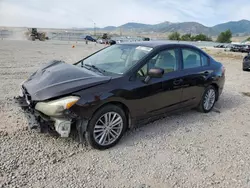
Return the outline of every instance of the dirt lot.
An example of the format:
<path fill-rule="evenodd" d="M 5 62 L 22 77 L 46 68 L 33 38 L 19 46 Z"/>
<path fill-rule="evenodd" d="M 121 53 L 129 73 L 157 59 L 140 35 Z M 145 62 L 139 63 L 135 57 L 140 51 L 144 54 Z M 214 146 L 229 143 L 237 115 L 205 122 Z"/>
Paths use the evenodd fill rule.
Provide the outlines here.
<path fill-rule="evenodd" d="M 0 187 L 115 187 L 200 187 L 242 187 L 250 187 L 250 113 L 249 109 L 250 103 L 250 97 L 244 96 L 241 92 L 250 92 L 250 72 L 243 72 L 241 66 L 242 58 L 244 54 L 226 53 L 220 50 L 205 49 L 226 66 L 226 82 L 224 91 L 219 101 L 216 105 L 217 110 L 207 114 L 191 111 L 174 115 L 128 132 L 123 138 L 118 145 L 111 149 L 104 151 L 93 150 L 79 144 L 71 139 L 56 138 L 50 135 L 27 131 L 27 123 L 22 113 L 14 104 L 12 98 L 19 92 L 19 84 L 40 66 L 53 59 L 62 59 L 69 63 L 73 62 L 103 47 L 103 45 L 88 45 L 63 42 L 0 41 L 0 180 Z M 73 44 L 77 45 L 72 48 Z"/>

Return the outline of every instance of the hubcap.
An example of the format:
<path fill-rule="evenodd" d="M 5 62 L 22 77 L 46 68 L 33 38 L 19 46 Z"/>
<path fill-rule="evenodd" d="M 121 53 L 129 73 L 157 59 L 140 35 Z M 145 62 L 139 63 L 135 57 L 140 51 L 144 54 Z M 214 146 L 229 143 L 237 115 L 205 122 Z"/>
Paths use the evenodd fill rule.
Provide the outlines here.
<path fill-rule="evenodd" d="M 94 138 L 97 143 L 103 146 L 111 144 L 117 140 L 121 133 L 123 128 L 123 120 L 121 116 L 117 113 L 115 112 L 108 112 L 99 118 L 95 125 L 94 130 Z"/>
<path fill-rule="evenodd" d="M 215 91 L 213 89 L 209 89 L 206 94 L 205 96 L 204 103 L 204 108 L 205 110 L 209 110 L 213 107 L 215 100 Z"/>

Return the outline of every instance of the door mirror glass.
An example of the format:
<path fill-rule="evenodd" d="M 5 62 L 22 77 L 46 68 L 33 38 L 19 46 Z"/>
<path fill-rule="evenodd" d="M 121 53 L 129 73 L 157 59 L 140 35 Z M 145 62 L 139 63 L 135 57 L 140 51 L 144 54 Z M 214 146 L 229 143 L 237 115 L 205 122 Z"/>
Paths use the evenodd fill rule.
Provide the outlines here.
<path fill-rule="evenodd" d="M 164 74 L 164 70 L 160 68 L 151 68 L 148 73 L 148 77 L 149 76 L 152 78 L 161 78 Z"/>

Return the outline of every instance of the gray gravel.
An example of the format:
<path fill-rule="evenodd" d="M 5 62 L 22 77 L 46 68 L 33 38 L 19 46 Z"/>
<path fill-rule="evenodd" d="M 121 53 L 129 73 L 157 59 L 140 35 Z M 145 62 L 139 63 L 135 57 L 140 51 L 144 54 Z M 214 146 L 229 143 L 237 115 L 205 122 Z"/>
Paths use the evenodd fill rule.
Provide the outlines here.
<path fill-rule="evenodd" d="M 62 59 L 69 63 L 73 62 L 103 47 L 103 45 L 99 45 L 79 43 L 57 42 L 48 41 L 44 42 L 18 41 L 0 41 L 0 187 L 123 187 L 152 187 L 233 187 L 250 187 L 250 149 L 250 114 L 249 109 L 250 97 L 245 96 L 240 92 L 250 92 L 250 86 L 249 82 L 250 72 L 241 72 L 241 64 L 242 54 L 237 55 L 230 53 L 227 58 L 225 53 L 213 50 L 209 51 L 217 59 L 225 64 L 227 77 L 225 88 L 220 100 L 216 105 L 216 110 L 208 114 L 204 114 L 194 111 L 180 113 L 130 131 L 125 135 L 118 145 L 106 151 L 94 150 L 79 144 L 71 138 L 64 139 L 45 134 L 41 134 L 27 130 L 27 123 L 22 113 L 14 104 L 11 98 L 18 94 L 19 83 L 26 78 L 40 66 L 53 59 Z M 77 46 L 72 48 L 73 43 Z"/>

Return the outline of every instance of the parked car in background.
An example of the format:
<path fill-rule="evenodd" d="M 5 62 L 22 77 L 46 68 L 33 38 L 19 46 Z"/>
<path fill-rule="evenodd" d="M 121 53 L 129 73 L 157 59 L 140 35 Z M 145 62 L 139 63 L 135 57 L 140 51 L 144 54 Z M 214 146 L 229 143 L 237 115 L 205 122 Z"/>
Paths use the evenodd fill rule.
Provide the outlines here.
<path fill-rule="evenodd" d="M 249 45 L 245 45 L 241 44 L 242 45 L 234 45 L 231 47 L 231 51 L 235 52 L 248 53 L 250 50 L 250 46 Z"/>
<path fill-rule="evenodd" d="M 243 45 L 241 49 L 241 52 L 245 53 L 249 53 L 250 51 L 250 45 Z"/>
<path fill-rule="evenodd" d="M 127 130 L 141 124 L 163 117 L 167 114 L 174 112 L 186 110 L 195 108 L 204 113 L 210 112 L 219 98 L 223 90 L 225 79 L 225 69 L 223 65 L 214 59 L 202 50 L 194 46 L 180 43 L 172 44 L 173 43 L 148 41 L 146 42 L 136 42 L 116 44 L 107 47 L 79 61 L 72 65 L 59 61 L 54 61 L 43 66 L 29 77 L 21 86 L 21 94 L 16 99 L 28 117 L 30 128 L 45 127 L 49 127 L 54 130 L 63 137 L 68 137 L 74 126 L 79 133 L 80 141 L 84 135 L 86 140 L 93 148 L 102 149 L 106 149 L 116 145 Z"/>
<path fill-rule="evenodd" d="M 225 45 L 224 51 L 232 51 L 232 45 L 227 45 L 226 47 Z"/>
<path fill-rule="evenodd" d="M 92 42 L 96 42 L 96 39 L 91 36 L 87 35 L 84 39 Z"/>
<path fill-rule="evenodd" d="M 141 40 L 145 41 L 150 41 L 150 38 L 146 37 Z"/>
<path fill-rule="evenodd" d="M 104 44 L 104 40 L 102 39 L 98 39 L 96 42 L 100 44 Z"/>
<path fill-rule="evenodd" d="M 233 52 L 240 52 L 241 50 L 241 45 L 232 45 L 231 50 Z"/>
<path fill-rule="evenodd" d="M 225 48 L 225 45 L 221 44 L 214 46 L 214 48 Z"/>
<path fill-rule="evenodd" d="M 115 40 L 110 40 L 112 39 L 108 40 L 109 45 L 113 45 L 117 43 L 116 42 Z"/>

